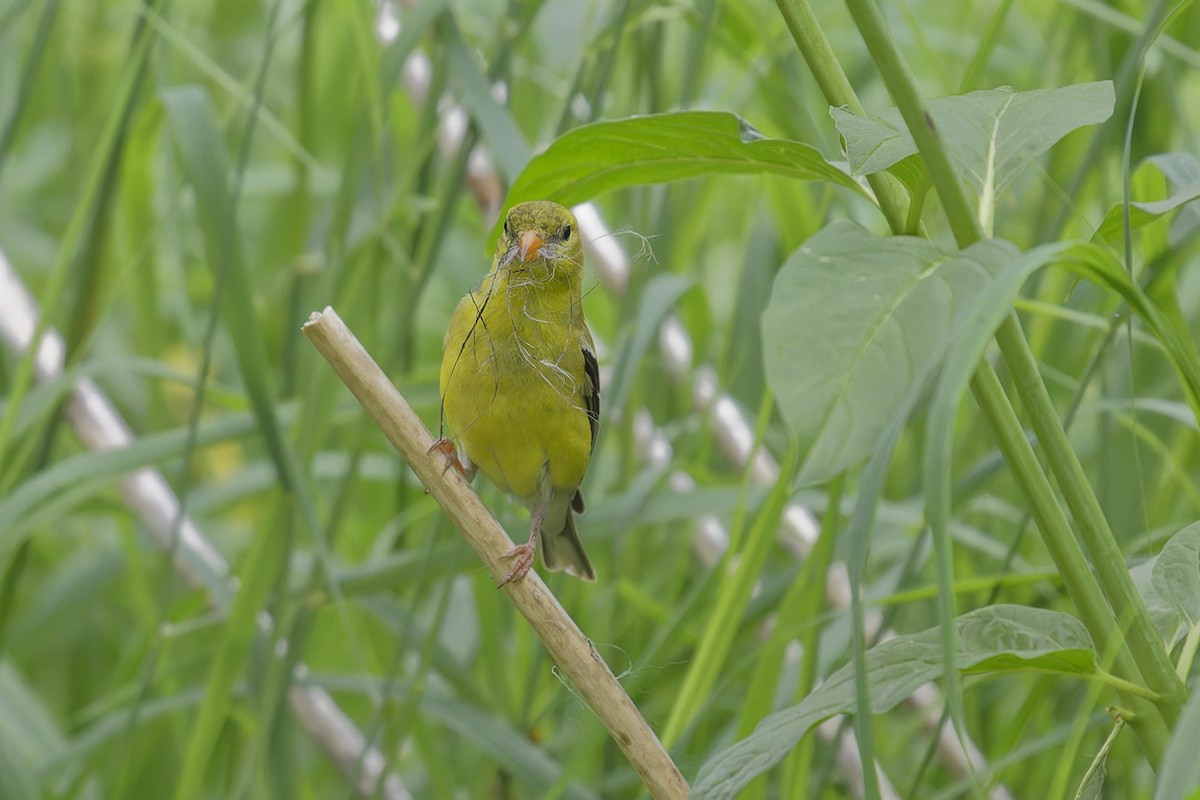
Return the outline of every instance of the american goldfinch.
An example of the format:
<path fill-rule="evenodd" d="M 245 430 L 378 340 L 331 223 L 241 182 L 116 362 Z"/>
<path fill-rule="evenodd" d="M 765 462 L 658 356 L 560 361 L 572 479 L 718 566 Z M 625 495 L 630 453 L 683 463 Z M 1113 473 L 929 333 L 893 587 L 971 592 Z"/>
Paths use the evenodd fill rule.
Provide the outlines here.
<path fill-rule="evenodd" d="M 546 570 L 562 570 L 588 581 L 595 581 L 595 573 L 578 536 L 573 515 L 585 511 L 579 488 L 595 445 L 599 415 L 599 379 L 593 341 L 582 312 L 583 249 L 577 223 L 570 210 L 550 201 L 534 201 L 516 205 L 508 212 L 490 273 L 456 305 L 445 338 L 440 380 L 443 415 L 469 465 L 451 461 L 469 478 L 477 467 L 502 491 L 512 494 L 531 510 L 530 539 L 507 554 L 514 564 L 501 585 L 523 578 L 533 563 L 538 542 Z M 434 446 L 455 458 L 455 446 L 445 438 Z"/>

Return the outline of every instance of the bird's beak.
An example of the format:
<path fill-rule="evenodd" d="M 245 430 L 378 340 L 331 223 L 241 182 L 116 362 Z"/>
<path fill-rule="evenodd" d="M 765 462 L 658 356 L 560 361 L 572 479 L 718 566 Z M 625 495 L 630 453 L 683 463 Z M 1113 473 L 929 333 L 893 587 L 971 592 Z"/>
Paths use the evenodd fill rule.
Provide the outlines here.
<path fill-rule="evenodd" d="M 521 233 L 518 240 L 519 245 L 519 249 L 518 253 L 520 260 L 527 263 L 536 260 L 540 257 L 542 248 L 544 243 L 542 237 L 536 232 L 532 230 L 526 230 Z"/>

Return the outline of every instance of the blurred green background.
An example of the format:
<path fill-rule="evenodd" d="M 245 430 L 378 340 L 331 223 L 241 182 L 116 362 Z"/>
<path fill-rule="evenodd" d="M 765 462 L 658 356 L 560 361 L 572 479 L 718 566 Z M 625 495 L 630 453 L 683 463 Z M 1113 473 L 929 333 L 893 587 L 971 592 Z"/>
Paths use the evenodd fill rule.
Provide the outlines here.
<path fill-rule="evenodd" d="M 433 2 L 382 6 L 357 0 L 300 2 L 0 0 L 0 251 L 66 341 L 67 377 L 26 388 L 28 365 L 9 347 L 0 354 L 0 798 L 354 797 L 362 745 L 331 759 L 288 702 L 291 686 L 325 688 L 399 781 L 366 793 L 397 797 L 640 797 L 637 777 L 450 524 L 298 330 L 310 312 L 332 304 L 435 433 L 442 334 L 451 308 L 489 265 L 487 241 L 507 188 L 535 152 L 567 130 L 597 120 L 695 108 L 736 112 L 766 136 L 806 141 L 832 161 L 844 160 L 836 127 L 775 5 L 765 2 Z M 590 510 L 579 526 L 601 579 L 592 586 L 555 574 L 549 583 L 657 730 L 681 713 L 682 731 L 667 744 L 686 778 L 771 710 L 795 702 L 799 663 L 776 646 L 820 631 L 819 676 L 848 661 L 848 614 L 814 593 L 797 619 L 772 614 L 797 579 L 820 584 L 782 544 L 769 553 L 729 654 L 710 664 L 711 691 L 683 713 L 675 703 L 714 608 L 719 572 L 692 547 L 703 514 L 738 537 L 778 518 L 762 511 L 769 485 L 721 449 L 722 420 L 696 399 L 698 382 L 712 378 L 779 462 L 791 442 L 764 382 L 759 319 L 783 260 L 831 220 L 850 219 L 883 234 L 887 224 L 867 199 L 839 187 L 766 174 L 714 176 L 608 192 L 594 201 L 632 267 L 623 294 L 592 273 L 584 300 L 605 375 L 602 435 L 584 487 Z M 904 0 L 883 9 L 928 98 L 1008 85 L 1023 91 L 1117 78 L 1117 114 L 1101 127 L 1073 132 L 998 199 L 995 232 L 1022 247 L 1091 233 L 1122 195 L 1125 126 L 1145 20 L 1168 6 L 1148 3 Z M 1117 303 L 1062 271 L 1034 279 L 1019 307 L 1051 393 L 1064 409 L 1085 385 L 1072 439 L 1128 556 L 1144 557 L 1200 512 L 1194 421 L 1132 411 L 1135 396 L 1179 404 L 1173 372 L 1133 328 L 1108 325 Z M 1103 691 L 1083 681 L 1025 674 L 966 682 L 967 728 L 988 761 L 981 784 L 1023 798 L 1076 786 L 1107 733 Z M 955 444 L 958 608 L 1000 601 L 1069 609 L 1047 555 L 1025 528 L 1024 507 L 975 408 L 964 402 Z M 918 414 L 900 441 L 873 534 L 865 591 L 870 608 L 901 632 L 933 626 L 935 596 L 920 473 L 923 418 Z M 1166 152 L 1197 153 L 1200 122 L 1200 13 L 1190 8 L 1176 18 L 1147 57 L 1128 161 Z M 956 797 L 972 790 L 936 748 L 936 708 L 902 707 L 876 721 L 876 758 L 900 797 Z M 197 527 L 231 566 L 236 583 L 192 563 L 202 586 L 188 586 L 116 483 L 137 466 L 159 467 Z M 72 380 L 91 377 L 128 422 L 136 441 L 113 454 L 89 453 L 60 411 Z M 753 787 L 756 796 L 853 797 L 855 772 L 833 759 L 837 744 L 810 734 L 790 774 Z M 1197 332 L 1196 236 L 1172 235 L 1167 219 L 1137 241 L 1136 264 L 1170 258 L 1180 330 Z M 820 1 L 813 8 L 869 113 L 892 105 L 843 5 Z M 1128 735 L 1108 759 L 1107 797 L 1149 797 L 1152 774 Z M 850 512 L 857 476 L 787 495 L 820 518 L 833 491 Z M 517 542 L 527 536 L 527 514 L 480 481 L 480 493 Z M 684 369 L 672 368 L 656 330 L 672 312 L 691 341 Z M 935 200 L 923 218 L 935 241 L 952 244 Z M 764 657 L 780 664 L 775 684 L 751 680 Z M 467 156 L 477 144 L 493 169 Z"/>

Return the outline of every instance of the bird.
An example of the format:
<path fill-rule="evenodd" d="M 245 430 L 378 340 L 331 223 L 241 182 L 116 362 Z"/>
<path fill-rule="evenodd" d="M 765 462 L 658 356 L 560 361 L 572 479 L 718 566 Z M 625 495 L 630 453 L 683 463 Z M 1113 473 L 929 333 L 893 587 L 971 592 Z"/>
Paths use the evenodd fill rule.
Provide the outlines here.
<path fill-rule="evenodd" d="M 594 343 L 582 311 L 583 248 L 577 220 L 567 208 L 550 201 L 530 201 L 515 205 L 507 212 L 490 271 L 454 308 L 445 337 L 439 383 L 443 420 L 453 434 L 434 444 L 469 481 L 479 469 L 496 487 L 518 499 L 531 513 L 530 539 L 505 555 L 513 566 L 499 586 L 522 580 L 534 563 L 538 544 L 546 570 L 566 572 L 591 583 L 597 576 L 579 537 L 574 517 L 586 510 L 580 487 L 594 450 L 599 429 L 600 383 Z"/>

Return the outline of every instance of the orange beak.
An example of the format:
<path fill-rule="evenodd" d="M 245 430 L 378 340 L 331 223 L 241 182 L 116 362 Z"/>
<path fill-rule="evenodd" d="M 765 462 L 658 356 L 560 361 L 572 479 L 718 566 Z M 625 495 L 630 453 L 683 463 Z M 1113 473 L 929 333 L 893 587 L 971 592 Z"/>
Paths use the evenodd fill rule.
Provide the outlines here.
<path fill-rule="evenodd" d="M 543 239 L 537 232 L 530 230 L 526 230 L 521 233 L 518 240 L 519 244 L 519 257 L 521 261 L 528 262 L 536 260 L 540 257 L 540 253 L 543 246 Z"/>

